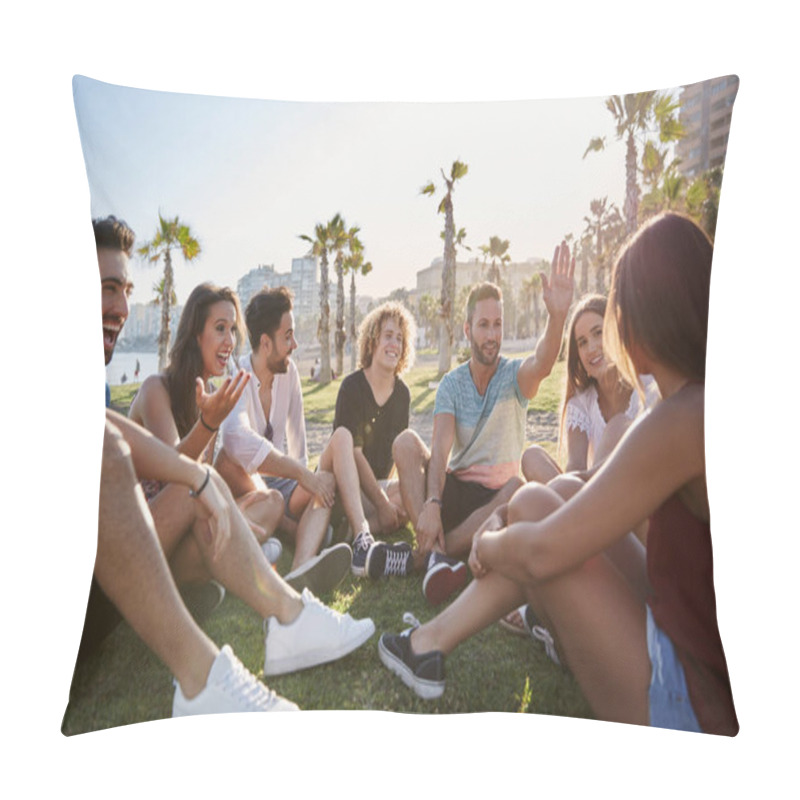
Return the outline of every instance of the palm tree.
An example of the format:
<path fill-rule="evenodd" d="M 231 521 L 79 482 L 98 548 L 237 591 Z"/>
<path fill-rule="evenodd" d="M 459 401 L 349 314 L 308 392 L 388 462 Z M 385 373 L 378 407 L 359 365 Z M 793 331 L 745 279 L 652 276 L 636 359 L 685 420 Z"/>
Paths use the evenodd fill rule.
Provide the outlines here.
<path fill-rule="evenodd" d="M 201 247 L 188 225 L 181 223 L 178 216 L 171 219 L 163 217 L 159 211 L 159 225 L 153 238 L 137 249 L 138 254 L 153 264 L 164 258 L 164 271 L 162 280 L 159 285 L 161 292 L 161 324 L 158 339 L 158 368 L 161 373 L 167 366 L 167 354 L 170 338 L 170 302 L 174 294 L 174 274 L 171 253 L 175 248 L 180 250 L 186 263 L 200 256 Z"/>
<path fill-rule="evenodd" d="M 346 340 L 345 325 L 344 261 L 346 252 L 350 246 L 352 239 L 357 240 L 358 227 L 353 227 L 348 230 L 341 214 L 337 213 L 328 224 L 329 240 L 329 251 L 335 253 L 334 270 L 337 282 L 335 328 L 334 341 L 334 348 L 336 360 L 336 376 L 342 376 L 344 367 L 343 362 L 344 345 Z M 360 242 L 356 246 L 360 246 Z"/>
<path fill-rule="evenodd" d="M 590 202 L 591 217 L 583 217 L 587 224 L 585 232 L 595 240 L 596 291 L 601 294 L 605 294 L 605 264 L 606 256 L 610 249 L 609 245 L 611 241 L 610 230 L 621 224 L 621 217 L 617 208 L 612 202 L 609 206 L 607 196 L 600 199 L 595 199 Z"/>
<path fill-rule="evenodd" d="M 624 206 L 626 233 L 629 235 L 635 231 L 638 223 L 639 201 L 640 190 L 637 179 L 638 159 L 637 136 L 646 138 L 648 132 L 655 131 L 658 135 L 659 141 L 664 144 L 675 141 L 683 136 L 684 129 L 674 114 L 680 104 L 667 93 L 651 91 L 620 96 L 616 95 L 606 98 L 606 107 L 613 116 L 616 124 L 616 138 L 626 142 L 625 172 L 626 176 L 626 190 Z M 599 151 L 605 149 L 605 137 L 595 137 L 590 142 L 583 155 L 584 159 L 589 152 Z"/>
<path fill-rule="evenodd" d="M 321 347 L 320 360 L 320 372 L 318 380 L 321 384 L 331 382 L 330 344 L 330 318 L 328 256 L 329 238 L 328 226 L 319 223 L 315 226 L 313 236 L 302 235 L 298 237 L 310 244 L 309 255 L 320 259 L 320 305 L 317 335 Z"/>
<path fill-rule="evenodd" d="M 364 262 L 363 246 L 354 234 L 350 244 L 350 252 L 343 262 L 343 271 L 350 274 L 350 297 L 349 326 L 351 345 L 351 372 L 355 370 L 357 354 L 356 317 L 356 275 L 366 276 L 373 268 L 371 262 Z"/>
<path fill-rule="evenodd" d="M 430 343 L 430 333 L 438 317 L 438 311 L 435 298 L 430 293 L 424 293 L 419 299 L 417 310 L 417 318 L 420 328 L 425 330 L 425 336 L 426 344 Z"/>
<path fill-rule="evenodd" d="M 436 211 L 445 215 L 442 285 L 440 305 L 440 352 L 438 372 L 440 376 L 449 371 L 451 363 L 454 334 L 453 317 L 453 306 L 455 297 L 456 277 L 456 233 L 453 215 L 452 195 L 456 182 L 467 174 L 468 165 L 457 160 L 452 163 L 449 177 L 440 169 L 444 183 L 444 194 Z M 431 195 L 436 194 L 436 184 L 431 181 L 420 189 L 420 194 Z"/>
<path fill-rule="evenodd" d="M 541 273 L 536 271 L 523 281 L 522 288 L 522 292 L 529 314 L 529 331 L 534 337 L 538 339 L 540 328 L 540 323 L 541 317 L 539 304 L 539 300 L 541 289 Z"/>
<path fill-rule="evenodd" d="M 510 262 L 511 258 L 507 251 L 510 245 L 510 240 L 502 240 L 497 236 L 491 236 L 488 245 L 482 245 L 480 248 L 486 257 L 491 259 L 491 263 L 487 275 L 487 279 L 499 286 L 501 282 L 501 273 L 500 266 Z"/>

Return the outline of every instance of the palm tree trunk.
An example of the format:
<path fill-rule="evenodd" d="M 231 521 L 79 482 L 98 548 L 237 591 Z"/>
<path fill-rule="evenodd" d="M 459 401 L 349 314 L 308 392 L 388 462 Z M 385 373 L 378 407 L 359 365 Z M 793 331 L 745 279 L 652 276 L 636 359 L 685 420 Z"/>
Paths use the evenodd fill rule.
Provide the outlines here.
<path fill-rule="evenodd" d="M 636 147 L 633 132 L 629 130 L 626 145 L 626 192 L 624 210 L 626 221 L 626 232 L 629 236 L 637 229 L 639 187 L 637 183 L 637 170 L 636 166 L 637 158 Z"/>
<path fill-rule="evenodd" d="M 318 339 L 321 348 L 320 359 L 320 371 L 319 382 L 324 384 L 331 382 L 330 334 L 329 275 L 327 257 L 327 253 L 323 251 L 321 256 L 320 271 L 320 315 L 318 327 Z"/>
<path fill-rule="evenodd" d="M 355 371 L 356 367 L 356 350 L 357 346 L 355 321 L 356 299 L 355 272 L 355 267 L 351 272 L 350 299 L 350 326 L 351 354 L 351 372 Z"/>
<path fill-rule="evenodd" d="M 170 251 L 168 248 L 165 252 L 165 262 L 161 301 L 161 322 L 158 340 L 158 372 L 163 372 L 167 365 L 167 354 L 170 338 L 170 302 L 173 291 L 174 278 Z"/>
<path fill-rule="evenodd" d="M 336 365 L 336 373 L 339 378 L 343 375 L 344 367 L 343 363 L 344 351 L 344 344 L 346 340 L 344 314 L 345 299 L 343 269 L 343 256 L 341 252 L 336 255 L 335 268 L 337 279 L 337 301 L 336 318 L 335 341 Z"/>
<path fill-rule="evenodd" d="M 440 377 L 450 370 L 452 356 L 453 334 L 453 308 L 455 300 L 455 249 L 454 244 L 455 228 L 451 195 L 449 190 L 445 198 L 445 232 L 444 255 L 442 278 L 441 307 L 440 346 L 438 372 Z"/>

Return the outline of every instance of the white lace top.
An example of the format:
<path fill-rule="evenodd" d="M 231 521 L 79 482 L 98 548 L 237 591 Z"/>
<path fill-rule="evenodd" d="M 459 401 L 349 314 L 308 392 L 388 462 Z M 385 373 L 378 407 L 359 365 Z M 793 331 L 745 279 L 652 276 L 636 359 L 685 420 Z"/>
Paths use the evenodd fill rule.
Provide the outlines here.
<path fill-rule="evenodd" d="M 592 456 L 599 444 L 606 427 L 606 422 L 599 407 L 596 385 L 592 385 L 582 393 L 572 397 L 567 404 L 566 415 L 566 430 L 577 429 L 587 434 L 589 441 L 589 466 L 592 461 Z M 645 391 L 645 409 L 651 408 L 659 398 L 658 387 L 651 375 L 639 376 Z M 642 409 L 638 392 L 634 390 L 631 395 L 630 401 L 625 414 L 630 420 L 636 419 Z"/>

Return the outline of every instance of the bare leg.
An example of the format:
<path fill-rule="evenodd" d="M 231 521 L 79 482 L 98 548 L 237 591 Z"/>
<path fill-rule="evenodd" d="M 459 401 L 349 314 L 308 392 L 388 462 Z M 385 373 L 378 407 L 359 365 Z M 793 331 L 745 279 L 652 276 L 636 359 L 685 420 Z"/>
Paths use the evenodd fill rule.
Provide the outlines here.
<path fill-rule="evenodd" d="M 331 516 L 331 510 L 320 503 L 302 487 L 298 485 L 290 496 L 289 509 L 291 514 L 300 520 L 296 529 L 294 558 L 291 569 L 293 571 L 318 553 L 323 542 Z M 320 475 L 329 482 L 332 489 L 335 484 L 333 473 L 321 471 Z"/>
<path fill-rule="evenodd" d="M 393 443 L 392 452 L 398 476 L 400 494 L 403 506 L 413 526 L 416 527 L 418 519 L 426 498 L 427 467 L 430 459 L 430 453 L 426 445 L 416 433 L 409 428 L 400 433 Z"/>
<path fill-rule="evenodd" d="M 508 480 L 504 486 L 500 489 L 490 502 L 474 511 L 462 522 L 445 534 L 446 554 L 452 557 L 462 558 L 468 555 L 471 548 L 473 536 L 480 526 L 489 518 L 496 508 L 509 502 L 517 490 L 523 486 L 523 482 L 518 476 Z"/>
<path fill-rule="evenodd" d="M 524 451 L 521 461 L 521 470 L 526 481 L 534 481 L 542 484 L 546 484 L 562 472 L 556 461 L 540 445 L 532 445 Z"/>
<path fill-rule="evenodd" d="M 593 558 L 574 570 L 539 584 L 527 584 L 524 588 L 528 599 L 541 614 L 557 639 L 560 650 L 597 716 L 602 719 L 647 725 L 649 716 L 647 691 L 650 677 L 650 665 L 646 642 L 646 622 L 645 605 L 610 559 L 604 554 Z M 517 494 L 509 507 L 509 521 L 520 519 L 537 520 L 549 514 L 563 502 L 548 488 L 531 484 Z"/>
<path fill-rule="evenodd" d="M 182 603 L 165 560 L 146 501 L 137 481 L 127 445 L 115 427 L 107 423 L 105 432 L 100 497 L 98 546 L 95 575 L 100 586 L 145 643 L 163 661 L 179 682 L 185 696 L 192 698 L 204 688 L 212 664 L 219 650 L 196 624 Z"/>
<path fill-rule="evenodd" d="M 263 617 L 275 616 L 283 623 L 294 620 L 303 608 L 298 594 L 272 570 L 248 524 L 235 502 L 226 483 L 216 472 L 212 471 L 212 478 L 221 492 L 228 497 L 233 508 L 230 539 L 224 551 L 214 562 L 211 558 L 211 547 L 206 538 L 207 526 L 205 512 L 201 505 L 189 496 L 188 490 L 184 487 L 169 485 L 152 500 L 150 505 L 159 538 L 165 551 L 182 571 L 190 572 L 185 561 L 196 557 L 205 568 L 201 575 L 212 577 L 243 600 Z M 192 543 L 183 544 L 185 539 Z"/>
<path fill-rule="evenodd" d="M 326 447 L 320 457 L 319 464 L 320 469 L 334 474 L 337 490 L 343 504 L 345 513 L 355 534 L 362 530 L 367 521 L 361 501 L 360 481 L 353 451 L 354 446 L 352 435 L 348 429 L 342 426 L 334 431 Z"/>

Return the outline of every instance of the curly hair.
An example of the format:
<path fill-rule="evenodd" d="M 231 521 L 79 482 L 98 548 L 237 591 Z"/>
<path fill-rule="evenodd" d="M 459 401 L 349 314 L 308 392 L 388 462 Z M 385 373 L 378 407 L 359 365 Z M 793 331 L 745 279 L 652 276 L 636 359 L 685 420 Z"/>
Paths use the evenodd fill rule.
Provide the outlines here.
<path fill-rule="evenodd" d="M 196 404 L 196 378 L 203 375 L 203 362 L 197 339 L 204 329 L 212 305 L 223 300 L 233 304 L 236 316 L 235 352 L 239 352 L 244 335 L 240 305 L 237 294 L 229 287 L 219 287 L 210 283 L 199 284 L 191 293 L 182 312 L 164 377 L 174 419 L 180 436 L 184 437 L 197 421 L 198 415 Z"/>
<path fill-rule="evenodd" d="M 357 346 L 359 355 L 359 367 L 363 369 L 371 365 L 375 349 L 379 339 L 383 325 L 388 318 L 394 320 L 400 328 L 403 339 L 403 349 L 394 372 L 398 376 L 412 367 L 415 357 L 415 351 L 416 325 L 410 313 L 402 304 L 390 301 L 379 306 L 368 313 L 359 326 Z"/>

